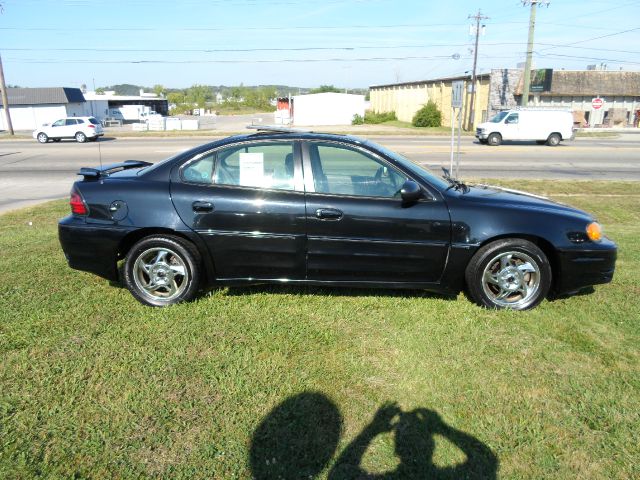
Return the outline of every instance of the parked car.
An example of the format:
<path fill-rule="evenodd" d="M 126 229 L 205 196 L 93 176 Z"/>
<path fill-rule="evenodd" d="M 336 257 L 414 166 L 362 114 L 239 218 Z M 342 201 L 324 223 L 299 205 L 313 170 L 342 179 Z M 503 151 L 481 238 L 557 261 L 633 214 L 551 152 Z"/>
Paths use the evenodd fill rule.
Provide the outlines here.
<path fill-rule="evenodd" d="M 95 141 L 99 137 L 104 135 L 102 126 L 96 118 L 92 117 L 68 117 L 56 121 L 51 124 L 46 124 L 33 131 L 33 138 L 37 139 L 40 143 L 46 143 L 50 140 L 59 141 L 64 138 L 73 139 L 80 143 L 84 143 L 88 140 Z"/>
<path fill-rule="evenodd" d="M 478 125 L 476 129 L 476 136 L 481 143 L 497 146 L 504 141 L 534 141 L 541 145 L 545 143 L 550 146 L 557 146 L 562 140 L 573 140 L 575 136 L 575 131 L 573 127 L 573 115 L 571 111 L 565 110 L 537 109 L 514 109 L 500 112 L 489 121 Z"/>
<path fill-rule="evenodd" d="M 131 160 L 99 168 L 82 168 L 71 192 L 71 215 L 59 221 L 59 238 L 70 267 L 124 282 L 135 298 L 146 305 L 164 306 L 191 299 L 207 285 L 275 284 L 362 287 L 408 288 L 455 294 L 466 288 L 474 302 L 489 308 L 531 309 L 551 293 L 575 292 L 587 286 L 610 282 L 614 274 L 617 246 L 605 236 L 593 217 L 583 211 L 526 193 L 482 185 L 467 185 L 446 175 L 442 178 L 377 144 L 350 136 L 266 129 L 257 133 L 230 137 L 200 146 L 153 165 L 147 162 Z"/>

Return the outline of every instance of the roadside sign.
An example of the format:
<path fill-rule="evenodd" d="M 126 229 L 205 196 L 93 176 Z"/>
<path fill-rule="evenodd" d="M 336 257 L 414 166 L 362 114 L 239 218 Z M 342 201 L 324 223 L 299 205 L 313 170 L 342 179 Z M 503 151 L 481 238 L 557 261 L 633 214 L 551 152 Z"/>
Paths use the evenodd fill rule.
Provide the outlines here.
<path fill-rule="evenodd" d="M 593 98 L 592 101 L 592 108 L 595 110 L 597 110 L 603 107 L 604 103 L 604 100 L 601 98 Z"/>
<path fill-rule="evenodd" d="M 464 81 L 456 81 L 452 83 L 452 108 L 462 108 L 463 97 L 464 85 Z"/>

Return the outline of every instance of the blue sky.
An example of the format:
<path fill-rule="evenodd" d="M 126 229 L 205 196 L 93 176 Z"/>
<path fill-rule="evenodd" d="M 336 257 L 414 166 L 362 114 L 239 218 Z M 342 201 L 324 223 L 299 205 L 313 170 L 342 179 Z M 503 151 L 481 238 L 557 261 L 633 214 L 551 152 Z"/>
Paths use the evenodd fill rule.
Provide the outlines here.
<path fill-rule="evenodd" d="M 348 0 L 307 1 L 303 0 L 108 0 L 0 0 L 4 10 L 0 17 L 0 47 L 7 83 L 30 87 L 53 86 L 101 86 L 124 83 L 182 88 L 195 84 L 228 85 L 284 84 L 307 87 L 329 84 L 349 88 L 460 75 L 472 69 L 473 55 L 468 15 L 481 11 L 487 17 L 485 35 L 480 38 L 478 72 L 487 72 L 492 68 L 514 67 L 525 59 L 529 11 L 519 0 L 454 1 Z M 609 70 L 640 70 L 640 0 L 557 0 L 538 8 L 533 59 L 537 68 L 585 69 L 588 64 L 607 63 Z"/>

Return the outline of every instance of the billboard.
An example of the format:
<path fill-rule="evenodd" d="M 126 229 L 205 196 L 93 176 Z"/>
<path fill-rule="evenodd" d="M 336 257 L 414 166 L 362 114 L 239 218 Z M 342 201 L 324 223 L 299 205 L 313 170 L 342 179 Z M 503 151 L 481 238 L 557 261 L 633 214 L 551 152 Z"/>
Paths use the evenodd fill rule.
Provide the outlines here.
<path fill-rule="evenodd" d="M 551 87 L 553 70 L 551 69 L 537 69 L 531 71 L 530 88 L 530 92 L 551 92 Z"/>

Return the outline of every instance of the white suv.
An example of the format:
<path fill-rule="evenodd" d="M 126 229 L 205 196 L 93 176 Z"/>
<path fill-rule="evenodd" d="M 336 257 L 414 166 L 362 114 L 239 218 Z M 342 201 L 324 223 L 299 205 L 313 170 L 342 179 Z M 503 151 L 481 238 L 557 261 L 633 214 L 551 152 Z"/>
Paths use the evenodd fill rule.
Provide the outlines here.
<path fill-rule="evenodd" d="M 33 131 L 33 138 L 37 139 L 40 143 L 47 143 L 50 139 L 54 141 L 59 141 L 63 138 L 75 139 L 77 142 L 82 143 L 88 140 L 97 140 L 97 138 L 104 135 L 103 129 L 99 121 L 93 117 L 69 117 L 54 121 L 51 125 L 47 124 Z"/>

